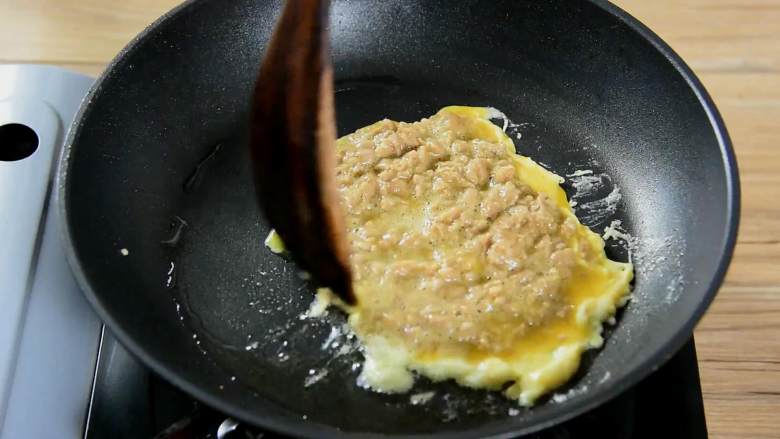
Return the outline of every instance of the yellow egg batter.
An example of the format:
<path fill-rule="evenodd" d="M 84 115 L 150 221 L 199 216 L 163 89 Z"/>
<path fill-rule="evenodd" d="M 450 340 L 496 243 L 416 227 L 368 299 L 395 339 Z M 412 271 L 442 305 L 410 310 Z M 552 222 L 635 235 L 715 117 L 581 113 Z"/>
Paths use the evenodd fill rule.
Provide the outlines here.
<path fill-rule="evenodd" d="M 607 259 L 602 239 L 577 221 L 559 184 L 564 180 L 516 152 L 512 140 L 489 120 L 494 111 L 488 108 L 446 107 L 431 117 L 412 124 L 383 120 L 337 140 L 337 183 L 343 201 L 357 305 L 341 305 L 327 289 L 319 290 L 317 308 L 334 302 L 349 315 L 348 322 L 362 342 L 366 359 L 359 380 L 361 385 L 382 392 L 405 392 L 413 386 L 415 372 L 437 381 L 451 379 L 467 387 L 498 390 L 506 387 L 505 396 L 529 406 L 540 396 L 563 384 L 576 372 L 583 350 L 602 346 L 602 326 L 628 298 L 633 266 Z"/>

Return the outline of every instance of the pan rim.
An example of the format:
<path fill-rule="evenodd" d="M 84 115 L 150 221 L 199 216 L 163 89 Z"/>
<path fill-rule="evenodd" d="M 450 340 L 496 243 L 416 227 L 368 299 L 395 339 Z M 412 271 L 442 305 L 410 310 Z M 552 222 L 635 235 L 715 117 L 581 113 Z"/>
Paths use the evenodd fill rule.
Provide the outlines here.
<path fill-rule="evenodd" d="M 498 422 L 461 431 L 443 431 L 407 437 L 441 437 L 454 438 L 487 437 L 503 438 L 533 433 L 571 419 L 612 399 L 640 381 L 664 364 L 689 340 L 695 327 L 721 287 L 733 255 L 738 233 L 741 206 L 739 172 L 733 146 L 724 122 L 710 95 L 691 69 L 672 48 L 644 24 L 617 6 L 606 0 L 583 0 L 596 6 L 622 22 L 648 42 L 670 63 L 689 86 L 707 115 L 718 143 L 726 179 L 726 213 L 725 238 L 722 242 L 718 264 L 711 281 L 707 284 L 704 297 L 697 305 L 689 318 L 666 343 L 646 358 L 639 366 L 597 393 L 589 393 L 571 402 L 564 412 L 553 412 L 533 425 L 521 427 L 514 426 L 511 417 L 503 423 Z M 76 115 L 60 154 L 55 184 L 58 197 L 57 206 L 61 219 L 59 227 L 67 259 L 74 275 L 90 304 L 120 342 L 124 346 L 153 371 L 198 400 L 220 411 L 260 427 L 292 436 L 341 437 L 386 437 L 391 435 L 376 433 L 346 432 L 331 426 L 306 422 L 291 422 L 287 419 L 272 415 L 268 416 L 244 408 L 222 395 L 207 390 L 195 382 L 179 375 L 168 365 L 156 359 L 140 344 L 135 342 L 102 305 L 100 299 L 91 286 L 76 252 L 68 210 L 69 192 L 67 181 L 75 141 L 92 109 L 89 103 L 100 92 L 104 83 L 131 52 L 168 20 L 209 0 L 187 0 L 162 16 L 136 36 L 111 62 L 89 90 Z"/>

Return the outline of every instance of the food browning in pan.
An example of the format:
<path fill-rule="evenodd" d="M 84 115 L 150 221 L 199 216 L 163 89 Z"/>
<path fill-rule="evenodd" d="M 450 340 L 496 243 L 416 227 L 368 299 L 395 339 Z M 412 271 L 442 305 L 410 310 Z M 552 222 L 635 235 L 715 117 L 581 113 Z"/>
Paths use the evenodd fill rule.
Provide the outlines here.
<path fill-rule="evenodd" d="M 583 351 L 602 345 L 601 327 L 628 298 L 633 266 L 607 259 L 602 239 L 577 221 L 559 184 L 563 180 L 526 157 L 517 155 L 511 139 L 489 120 L 494 110 L 470 107 L 446 107 L 431 117 L 412 124 L 383 120 L 337 140 L 337 181 L 345 213 L 357 304 L 346 307 L 324 288 L 318 295 L 318 301 L 338 304 L 349 316 L 349 323 L 364 345 L 365 360 L 359 380 L 362 386 L 381 392 L 405 392 L 413 386 L 415 373 L 437 380 L 453 379 L 463 386 L 505 391 L 507 397 L 531 406 L 538 397 L 566 382 L 576 372 Z"/>

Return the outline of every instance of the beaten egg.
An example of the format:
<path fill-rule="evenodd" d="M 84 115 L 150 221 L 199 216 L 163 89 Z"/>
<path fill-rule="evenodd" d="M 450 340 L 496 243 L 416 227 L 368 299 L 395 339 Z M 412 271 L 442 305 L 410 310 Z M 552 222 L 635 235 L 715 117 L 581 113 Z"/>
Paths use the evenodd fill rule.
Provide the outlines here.
<path fill-rule="evenodd" d="M 578 369 L 583 351 L 602 346 L 602 325 L 628 300 L 633 272 L 632 265 L 607 259 L 603 239 L 578 221 L 560 185 L 563 179 L 518 153 L 511 139 L 489 119 L 500 113 L 490 108 L 452 106 L 414 124 L 383 120 L 337 140 L 337 183 L 345 214 L 356 305 L 346 306 L 326 289 L 320 289 L 312 309 L 321 310 L 333 304 L 347 312 L 349 324 L 362 343 L 365 358 L 358 384 L 379 392 L 405 392 L 412 388 L 416 373 L 437 381 L 452 379 L 466 387 L 501 391 L 522 405 L 532 405 L 539 397 L 565 383 Z M 277 235 L 270 240 L 282 248 Z"/>

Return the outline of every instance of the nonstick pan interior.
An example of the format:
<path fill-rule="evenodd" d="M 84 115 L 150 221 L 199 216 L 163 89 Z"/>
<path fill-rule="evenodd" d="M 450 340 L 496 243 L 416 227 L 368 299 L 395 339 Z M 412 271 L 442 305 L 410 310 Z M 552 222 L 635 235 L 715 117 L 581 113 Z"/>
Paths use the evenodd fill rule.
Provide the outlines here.
<path fill-rule="evenodd" d="M 246 148 L 248 100 L 257 68 L 280 6 L 279 2 L 201 0 L 189 3 L 144 33 L 109 68 L 89 96 L 72 131 L 60 170 L 61 203 L 75 273 L 96 309 L 121 341 L 158 373 L 213 406 L 248 421 L 289 433 L 311 435 L 376 433 L 389 435 L 438 433 L 449 437 L 529 432 L 576 415 L 627 388 L 665 361 L 685 340 L 721 282 L 734 242 L 738 210 L 736 170 L 725 129 L 706 94 L 679 60 L 649 32 L 609 5 L 584 1 L 338 1 L 333 5 L 332 28 L 339 133 L 343 134 L 384 117 L 412 122 L 447 105 L 488 105 L 503 110 L 515 124 L 508 128 L 520 151 L 562 175 L 582 173 L 598 177 L 591 192 L 569 182 L 567 192 L 578 197 L 580 218 L 600 233 L 616 219 L 631 236 L 636 274 L 634 296 L 601 351 L 587 355 L 580 373 L 570 384 L 532 409 L 520 409 L 495 394 L 421 380 L 412 393 L 435 391 L 429 403 L 412 406 L 407 395 L 378 395 L 356 387 L 360 356 L 345 337 L 330 338 L 340 345 L 322 347 L 344 318 L 334 311 L 323 321 L 299 319 L 310 303 L 314 286 L 303 280 L 292 263 L 268 252 L 261 243 L 268 228 L 256 207 Z M 608 254 L 623 261 L 629 257 L 625 243 L 608 241 Z M 584 209 L 610 198 L 601 211 Z"/>

